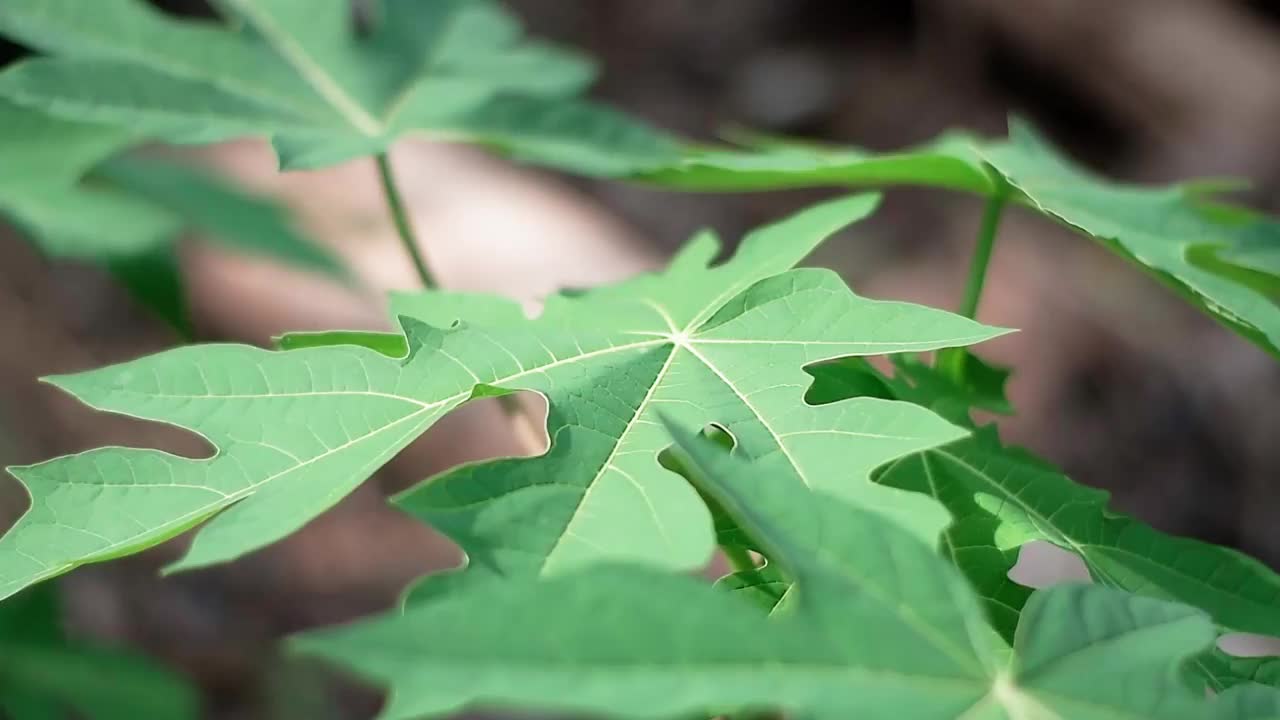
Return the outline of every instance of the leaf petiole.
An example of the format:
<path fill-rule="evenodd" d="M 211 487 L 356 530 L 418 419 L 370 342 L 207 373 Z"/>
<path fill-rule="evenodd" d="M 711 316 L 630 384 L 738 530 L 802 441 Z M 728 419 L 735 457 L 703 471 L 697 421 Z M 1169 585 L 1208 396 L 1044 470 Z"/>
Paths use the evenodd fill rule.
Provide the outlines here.
<path fill-rule="evenodd" d="M 971 264 L 964 298 L 958 312 L 962 315 L 971 319 L 975 318 L 981 298 L 998 228 L 1008 196 L 1008 188 L 1002 185 L 995 194 L 989 197 L 985 207 Z"/>
<path fill-rule="evenodd" d="M 377 154 L 376 159 L 380 181 L 386 201 L 400 240 L 411 260 L 424 288 L 429 289 L 438 287 L 438 283 L 428 265 L 414 232 L 392 170 L 388 152 Z"/>
<path fill-rule="evenodd" d="M 957 313 L 975 320 L 983 291 L 1001 218 L 1009 196 L 1010 186 L 996 174 L 997 186 L 986 202 L 970 267 L 964 296 Z M 964 366 L 966 351 L 962 348 L 948 348 L 938 352 L 936 365 L 939 370 L 963 383 Z"/>

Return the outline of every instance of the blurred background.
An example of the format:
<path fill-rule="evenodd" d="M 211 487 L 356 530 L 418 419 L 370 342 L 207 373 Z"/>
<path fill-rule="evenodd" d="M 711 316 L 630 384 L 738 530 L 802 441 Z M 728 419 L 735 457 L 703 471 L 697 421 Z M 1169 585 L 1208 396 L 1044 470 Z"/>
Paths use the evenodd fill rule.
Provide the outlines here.
<path fill-rule="evenodd" d="M 581 49 L 602 63 L 596 96 L 672 131 L 707 140 L 728 124 L 884 150 L 923 141 L 949 127 L 1001 135 L 1010 112 L 1025 116 L 1083 163 L 1111 176 L 1145 183 L 1224 174 L 1248 179 L 1247 204 L 1280 211 L 1280 4 L 1266 0 L 650 0 L 510 0 L 533 33 Z M 1234 546 L 1275 565 L 1280 562 L 1280 364 L 1212 322 L 1122 260 L 1036 216 L 1014 210 L 1006 215 L 979 318 L 1024 331 L 981 348 L 982 355 L 1017 368 L 1009 390 L 1020 415 L 1001 422 L 1007 436 L 1060 465 L 1077 481 L 1112 491 L 1115 506 L 1164 530 Z M 208 696 L 210 718 L 361 718 L 376 711 L 378 697 L 276 654 L 275 639 L 302 628 L 341 621 L 386 608 L 411 578 L 457 562 L 452 547 L 384 506 L 381 495 L 461 461 L 517 452 L 491 408 L 474 407 L 445 423 L 340 506 L 291 539 L 227 567 L 160 580 L 154 572 L 177 548 L 79 571 L 63 583 L 70 614 L 80 632 L 141 648 L 193 678 Z M 464 149 L 404 143 L 394 155 L 420 232 L 445 284 L 535 299 L 557 287 L 600 284 L 658 264 L 695 230 L 711 226 L 728 240 L 832 191 L 728 195 L 680 195 L 517 168 Z M 360 290 L 193 242 L 183 249 L 184 273 L 198 340 L 263 343 L 283 330 L 383 326 L 379 292 L 414 284 L 381 206 L 372 162 L 279 177 L 267 149 L 254 142 L 184 152 L 252 190 L 280 197 L 308 232 L 354 265 L 367 286 Z M 11 229 L 0 231 L 0 463 L 27 463 L 110 443 L 156 446 L 199 456 L 208 450 L 182 433 L 91 412 L 35 381 L 41 375 L 86 369 L 164 349 L 178 339 L 94 267 L 39 258 Z M 828 244 L 812 262 L 837 268 L 863 294 L 952 308 L 958 303 L 981 207 L 974 198 L 932 191 L 894 190 L 876 218 Z M 22 507 L 21 493 L 8 477 L 0 486 L 0 528 Z M 197 0 L 158 2 L 175 14 L 207 14 Z M 4 61 L 21 56 L 21 48 L 4 46 Z"/>

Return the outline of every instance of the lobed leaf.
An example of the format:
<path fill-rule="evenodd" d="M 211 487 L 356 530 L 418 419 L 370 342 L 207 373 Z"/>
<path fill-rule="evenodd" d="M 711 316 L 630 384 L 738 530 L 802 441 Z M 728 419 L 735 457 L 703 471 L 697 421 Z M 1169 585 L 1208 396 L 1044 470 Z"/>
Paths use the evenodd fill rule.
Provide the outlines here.
<path fill-rule="evenodd" d="M 857 297 L 829 270 L 789 270 L 827 235 L 873 211 L 877 198 L 863 195 L 825 203 L 749 236 L 730 262 L 708 268 L 716 249 L 705 237 L 686 248 L 666 272 L 584 294 L 552 298 L 534 320 L 494 299 L 474 302 L 481 321 L 442 329 L 402 315 L 407 355 L 397 359 L 378 349 L 346 345 L 274 352 L 234 345 L 189 346 L 108 368 L 48 380 L 95 408 L 186 428 L 210 441 L 217 452 L 198 460 L 145 449 L 106 448 L 12 470 L 34 497 L 32 507 L 0 542 L 0 597 L 78 566 L 137 551 L 204 524 L 177 570 L 227 561 L 281 539 L 329 508 L 443 415 L 474 397 L 528 390 L 548 396 L 551 446 L 543 457 L 478 464 L 457 469 L 401 496 L 401 507 L 448 530 L 469 552 L 468 578 L 561 572 L 606 558 L 677 568 L 698 568 L 713 549 L 694 492 L 658 464 L 665 437 L 653 414 L 660 408 L 687 422 L 720 424 L 734 434 L 745 454 L 779 457 L 779 470 L 863 504 L 892 496 L 903 507 L 932 505 L 930 500 L 868 483 L 869 470 L 885 461 L 957 438 L 964 432 L 916 405 L 871 399 L 812 408 L 801 401 L 809 381 L 803 366 L 831 358 L 965 345 L 1004 333 L 942 311 Z M 457 298 L 440 294 L 435 321 L 458 310 Z"/>
<path fill-rule="evenodd" d="M 1275 688 L 1252 684 L 1247 684 L 1234 687 L 1222 694 L 1215 704 L 1213 720 L 1275 720 L 1280 717 L 1280 692 Z"/>
<path fill-rule="evenodd" d="M 106 159 L 139 139 L 133 131 L 105 125 L 65 121 L 0 101 L 0 215 L 17 226 L 38 249 L 51 257 L 84 259 L 103 263 L 132 295 L 186 335 L 190 333 L 174 242 L 184 228 L 195 228 L 236 249 L 275 257 L 296 265 L 342 277 L 345 269 L 328 253 L 306 240 L 293 228 L 282 208 L 237 190 L 201 172 L 172 163 L 124 158 Z"/>
<path fill-rule="evenodd" d="M 1194 686 L 1198 687 L 1202 686 L 1213 692 L 1221 692 L 1242 685 L 1254 684 L 1280 688 L 1280 657 L 1270 656 L 1241 657 L 1228 655 L 1220 649 L 1216 648 L 1197 657 L 1195 663 L 1188 667 L 1188 681 Z"/>
<path fill-rule="evenodd" d="M 1212 641 L 1212 626 L 1192 609 L 1090 586 L 1062 587 L 1038 596 L 1028 609 L 1012 666 L 1005 668 L 987 640 L 981 610 L 962 578 L 922 541 L 878 512 L 860 509 L 773 472 L 772 462 L 729 456 L 711 441 L 676 432 L 682 463 L 703 495 L 713 498 L 791 579 L 796 611 L 769 618 L 759 607 L 686 578 L 634 567 L 598 567 L 549 579 L 522 578 L 502 585 L 474 586 L 398 614 L 304 635 L 293 644 L 391 687 L 383 718 L 432 717 L 479 705 L 626 718 L 688 717 L 779 710 L 806 718 L 1160 718 L 1200 717 L 1206 703 L 1179 682 L 1179 665 Z"/>
<path fill-rule="evenodd" d="M 1074 165 L 1023 122 L 1013 120 L 1008 140 L 986 140 L 952 132 L 919 147 L 882 154 L 841 147 L 772 140 L 752 140 L 748 149 L 688 148 L 681 160 L 637 177 L 643 182 L 687 190 L 754 190 L 831 185 L 880 186 L 908 184 L 961 190 L 987 196 L 1010 194 L 1011 200 L 1095 238 L 1107 248 L 1139 264 L 1205 312 L 1273 354 L 1280 355 L 1280 308 L 1275 301 L 1280 288 L 1280 224 L 1265 218 L 1244 222 L 1205 212 L 1205 187 L 1190 185 L 1148 189 L 1106 181 Z"/>
<path fill-rule="evenodd" d="M 62 120 L 0 100 L 0 197 L 19 187 L 57 187 L 73 185 L 92 167 L 134 142 L 135 136 L 123 128 Z"/>
<path fill-rule="evenodd" d="M 993 425 L 977 429 L 971 437 L 896 461 L 876 471 L 875 482 L 932 496 L 944 504 L 955 520 L 943 536 L 943 550 L 969 579 L 985 602 L 994 626 L 1005 638 L 1012 638 L 1030 591 L 1008 578 L 1022 546 L 1036 539 L 1050 542 L 1081 557 L 1095 582 L 1127 591 L 1195 606 L 1209 613 L 1224 631 L 1280 635 L 1280 618 L 1274 610 L 1280 602 L 1280 577 L 1261 562 L 1229 548 L 1164 534 L 1135 519 L 1110 510 L 1107 493 L 1075 483 L 1052 466 L 1022 450 L 1002 445 Z M 969 400 L 942 375 L 929 376 L 931 370 L 918 361 L 899 363 L 908 370 L 895 379 L 880 379 L 890 395 L 931 407 L 956 422 L 966 423 Z M 830 376 L 876 376 L 870 366 L 844 362 L 828 366 L 812 392 L 826 402 L 849 396 L 846 387 L 862 393 L 868 380 L 829 381 Z M 1239 681 L 1237 674 L 1213 659 L 1198 658 L 1193 665 L 1200 683 L 1223 689 Z"/>
<path fill-rule="evenodd" d="M 722 426 L 753 457 L 774 456 L 778 472 L 863 503 L 896 502 L 903 518 L 927 517 L 928 509 L 906 494 L 881 492 L 865 481 L 870 470 L 885 460 L 958 437 L 958 428 L 903 404 L 869 399 L 818 409 L 802 402 L 809 380 L 803 366 L 833 357 L 903 351 L 921 346 L 960 345 L 1001 334 L 956 316 L 903 304 L 868 301 L 853 295 L 833 273 L 821 270 L 784 271 L 848 220 L 871 212 L 873 198 L 859 196 L 822 205 L 749 236 L 731 261 L 708 270 L 706 264 L 716 251 L 707 235 L 688 246 L 664 274 L 568 298 L 551 298 L 541 322 L 561 316 L 584 328 L 604 332 L 610 344 L 633 349 L 634 359 L 611 354 L 605 363 L 585 362 L 521 385 L 549 397 L 551 450 L 542 458 L 506 460 L 460 467 L 401 495 L 395 502 L 411 515 L 448 532 L 468 554 L 467 576 L 480 579 L 561 572 L 606 558 L 688 569 L 704 564 L 712 545 L 687 486 L 661 468 L 656 457 L 668 443 L 656 416 L 660 410 L 690 424 Z M 419 592 L 433 596 L 435 579 Z"/>
<path fill-rule="evenodd" d="M 1197 266 L 1188 255 L 1197 245 L 1222 245 L 1233 248 L 1245 238 L 1237 229 L 1210 221 L 1196 208 L 1195 199 L 1183 188 L 1146 189 L 1110 183 L 1097 178 L 1068 163 L 1026 125 L 1014 123 L 1009 142 L 986 150 L 982 155 L 1020 191 L 1032 207 L 1102 241 L 1104 245 L 1150 269 L 1158 277 L 1221 322 L 1274 354 L 1280 354 L 1280 306 L 1255 288 Z"/>
<path fill-rule="evenodd" d="M 904 185 L 925 185 L 984 194 L 994 193 L 997 186 L 993 177 L 976 153 L 977 138 L 961 133 L 947 133 L 928 143 L 898 152 L 879 154 L 848 147 L 791 141 L 761 142 L 760 138 L 750 138 L 750 149 L 689 148 L 678 162 L 644 173 L 637 178 L 642 182 L 689 191 L 746 191 L 829 185 L 881 186 Z"/>
<path fill-rule="evenodd" d="M 1220 274 L 1238 283 L 1249 286 L 1274 299 L 1280 295 L 1280 222 L 1255 211 L 1226 204 L 1210 202 L 1202 208 L 1202 212 L 1213 221 L 1233 226 L 1235 241 L 1227 244 L 1206 244 L 1192 247 L 1188 253 L 1190 261 L 1208 271 Z"/>
<path fill-rule="evenodd" d="M 121 125 L 170 142 L 210 142 L 248 135 L 271 137 L 285 168 L 310 168 L 383 152 L 400 136 L 417 134 L 489 144 L 522 158 L 586 173 L 622 174 L 667 161 L 673 146 L 664 137 L 620 115 L 573 99 L 594 76 L 590 64 L 574 55 L 522 39 L 519 26 L 499 6 L 486 0 L 386 0 L 374 29 L 358 37 L 346 0 L 220 0 L 217 4 L 238 26 L 172 18 L 137 0 L 7 0 L 0 10 L 0 32 L 52 56 L 19 63 L 0 74 L 0 97 L 62 117 Z"/>
<path fill-rule="evenodd" d="M 29 233 L 47 253 L 65 256 L 121 255 L 140 252 L 152 247 L 176 231 L 178 224 L 172 216 L 145 202 L 114 190 L 78 187 L 79 180 L 93 167 L 137 140 L 132 132 L 115 127 L 62 120 L 0 100 L 0 212 Z"/>
<path fill-rule="evenodd" d="M 140 158 L 117 158 L 98 168 L 94 175 L 132 197 L 171 214 L 185 226 L 208 234 L 218 243 L 231 249 L 280 260 L 293 266 L 344 278 L 347 270 L 334 256 L 300 233 L 284 208 L 272 202 L 246 193 L 203 171 L 174 162 Z"/>

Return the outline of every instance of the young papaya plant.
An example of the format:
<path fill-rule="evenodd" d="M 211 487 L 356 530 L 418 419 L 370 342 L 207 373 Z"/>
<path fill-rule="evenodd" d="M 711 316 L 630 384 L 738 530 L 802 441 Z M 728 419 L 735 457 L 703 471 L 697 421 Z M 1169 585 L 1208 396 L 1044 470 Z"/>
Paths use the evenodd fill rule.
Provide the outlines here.
<path fill-rule="evenodd" d="M 480 577 L 554 573 L 607 556 L 677 569 L 695 569 L 714 543 L 691 490 L 656 462 L 667 441 L 653 414 L 665 408 L 687 421 L 718 422 L 744 437 L 744 451 L 785 454 L 790 473 L 816 487 L 826 480 L 819 468 L 836 462 L 864 482 L 833 490 L 856 502 L 896 504 L 909 523 L 926 499 L 870 485 L 866 476 L 880 463 L 960 437 L 959 430 L 921 407 L 872 399 L 805 411 L 806 365 L 827 359 L 962 346 L 1004 333 L 943 311 L 859 298 L 831 271 L 791 268 L 826 236 L 873 210 L 875 196 L 859 195 L 818 206 L 748 237 L 730 262 L 709 268 L 718 246 L 710 234 L 695 239 L 663 273 L 587 293 L 551 298 L 537 319 L 525 319 L 517 304 L 493 298 L 429 295 L 398 309 L 406 344 L 403 358 L 348 344 L 275 352 L 234 345 L 190 346 L 89 373 L 48 379 L 93 407 L 188 428 L 210 440 L 219 452 L 209 460 L 192 460 L 149 450 L 107 448 L 13 471 L 34 495 L 33 507 L 0 542 L 0 596 L 93 561 L 143 549 L 205 522 L 177 570 L 232 560 L 288 535 L 330 507 L 447 412 L 474 398 L 531 389 L 549 397 L 551 450 L 546 456 L 465 466 L 399 499 L 403 508 L 440 526 L 467 528 L 476 545 L 466 574 Z M 525 518 L 526 522 L 492 523 L 492 517 Z"/>
<path fill-rule="evenodd" d="M 1234 658 L 1216 647 L 1224 633 L 1280 634 L 1280 577 L 1238 551 L 1170 536 L 1108 509 L 1106 494 L 1081 486 L 974 420 L 972 411 L 1013 412 L 1002 388 L 1008 375 L 967 348 L 1007 332 L 975 320 L 1001 215 L 1008 205 L 1025 206 L 1100 240 L 1266 351 L 1280 355 L 1278 223 L 1220 200 L 1201 183 L 1152 190 L 1110 183 L 1075 167 L 1021 122 L 1000 142 L 953 133 L 923 147 L 882 155 L 752 136 L 737 150 L 689 146 L 577 99 L 591 72 L 579 57 L 524 40 L 510 17 L 485 0 L 383 0 L 366 26 L 355 23 L 342 0 L 219 0 L 222 22 L 171 19 L 134 0 L 5 0 L 0 30 L 47 55 L 0 72 L 0 94 L 35 142 L 0 144 L 16 165 L 41 161 L 40 146 L 62 137 L 43 190 L 0 192 L 0 208 L 30 228 L 40 201 L 111 191 L 215 229 L 245 211 L 212 212 L 218 192 L 168 180 L 164 169 L 101 160 L 140 138 L 187 144 L 251 135 L 270 137 L 284 168 L 310 167 L 374 156 L 392 214 L 425 285 L 435 284 L 393 180 L 388 154 L 398 137 L 416 134 L 475 142 L 551 167 L 681 189 L 711 191 L 813 186 L 926 185 L 978 193 L 987 204 L 960 313 L 861 298 L 830 270 L 797 267 L 822 240 L 875 210 L 874 193 L 831 199 L 749 234 L 726 261 L 712 232 L 699 233 L 663 270 L 608 287 L 552 295 L 535 318 L 509 299 L 434 289 L 392 298 L 397 333 L 343 330 L 282 336 L 277 350 L 215 344 L 186 346 L 111 367 L 47 380 L 92 407 L 191 430 L 215 446 L 213 457 L 193 460 L 145 448 L 107 447 L 10 470 L 28 490 L 32 505 L 0 541 L 0 608 L 12 610 L 46 580 L 196 531 L 175 572 L 231 561 L 290 535 L 332 506 L 447 413 L 473 400 L 533 391 L 547 399 L 546 449 L 534 457 L 492 460 L 451 469 L 394 497 L 395 507 L 445 533 L 467 553 L 465 566 L 418 582 L 395 611 L 345 627 L 308 632 L 290 643 L 390 689 L 385 718 L 434 717 L 477 706 L 622 718 L 1236 718 L 1280 716 L 1280 658 Z M 1045 540 L 1081 557 L 1095 583 L 1032 592 L 1009 577 L 1022 546 Z M 712 587 L 691 577 L 719 548 L 734 570 Z M 879 371 L 865 357 L 892 354 L 893 372 Z"/>

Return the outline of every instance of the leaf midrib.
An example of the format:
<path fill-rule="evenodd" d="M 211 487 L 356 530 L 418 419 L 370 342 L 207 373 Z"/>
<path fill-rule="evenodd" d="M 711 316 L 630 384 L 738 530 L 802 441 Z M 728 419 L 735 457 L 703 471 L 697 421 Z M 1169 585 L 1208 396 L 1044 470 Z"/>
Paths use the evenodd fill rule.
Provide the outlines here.
<path fill-rule="evenodd" d="M 108 545 L 80 561 L 49 564 L 14 547 L 13 551 L 40 565 L 43 569 L 32 578 L 10 582 L 0 587 L 0 600 L 13 594 L 22 588 L 87 563 L 93 562 L 93 558 L 107 556 L 145 537 L 163 533 L 186 524 L 204 515 L 217 512 L 219 507 L 227 507 L 253 494 L 256 490 L 277 479 L 308 465 L 381 435 L 385 431 L 421 416 L 431 410 L 468 397 L 472 393 L 470 389 L 429 404 L 404 396 L 390 394 L 389 397 L 417 404 L 419 409 L 358 438 L 282 470 L 230 494 L 221 493 L 218 499 L 172 520 Z M 504 383 L 525 375 L 544 371 L 551 367 L 580 361 L 586 358 L 657 344 L 662 341 L 643 341 L 560 359 L 546 365 L 526 369 L 516 374 L 492 381 L 496 384 Z M 321 397 L 367 393 L 345 391 L 327 392 L 298 395 Z M 86 406 L 120 414 L 120 410 L 104 407 L 100 404 L 85 401 Z M 172 395 L 177 398 L 193 398 L 206 397 L 213 399 L 228 397 L 220 395 L 196 396 Z M 203 462 L 213 462 L 224 453 L 219 447 L 216 453 Z M 134 393 L 146 396 L 166 396 L 161 394 Z M 277 397 L 269 394 L 263 398 Z"/>
<path fill-rule="evenodd" d="M 252 495 L 260 488 L 284 476 L 380 435 L 390 429 L 421 416 L 432 408 L 424 407 L 380 428 L 277 472 L 232 493 L 222 493 L 212 488 L 201 488 L 220 494 L 219 498 L 161 524 L 121 540 L 112 542 L 90 555 L 76 562 L 67 561 L 50 565 L 15 547 L 13 551 L 41 565 L 45 569 L 31 582 L 36 582 L 57 575 L 81 565 L 93 562 L 95 558 L 107 557 L 145 537 L 163 533 L 176 527 L 181 527 L 202 516 L 218 512 L 219 508 L 228 507 Z M 203 462 L 214 463 L 222 453 L 220 452 Z M 0 591 L 0 601 L 9 596 Z M 65 526 L 83 532 L 89 532 L 81 528 Z"/>
<path fill-rule="evenodd" d="M 586 486 L 573 510 L 570 514 L 564 528 L 540 564 L 538 575 L 545 575 L 552 559 L 566 538 L 570 536 L 574 524 L 580 516 L 580 511 L 601 479 L 613 466 L 613 462 L 627 437 L 636 426 L 658 390 L 679 353 L 679 347 L 672 345 L 671 350 L 663 365 L 630 419 L 615 442 L 609 454 L 592 479 Z M 661 521 L 654 513 L 654 518 L 661 529 Z M 645 491 L 641 486 L 640 490 L 643 495 Z"/>
<path fill-rule="evenodd" d="M 1040 513 L 1026 504 L 1014 494 L 1007 491 L 1003 486 L 958 457 L 940 448 L 924 452 L 924 461 L 927 469 L 929 454 L 943 455 L 965 468 L 969 473 L 980 478 L 988 485 L 998 489 L 1007 500 L 1021 508 L 1029 515 L 1034 516 L 1047 526 L 1057 529 L 1063 543 L 1070 546 L 1086 563 L 1091 573 L 1096 573 L 1105 584 L 1124 590 L 1129 589 L 1089 560 L 1091 554 L 1088 548 L 1095 547 L 1104 550 L 1113 550 L 1123 554 L 1134 556 L 1131 552 L 1115 546 L 1077 542 L 1067 533 L 1061 530 L 1057 524 L 1049 521 Z M 1219 682 L 1219 676 L 1197 658 L 1191 661 L 1205 677 L 1215 682 Z M 1000 603 L 1020 616 L 1024 608 L 1016 608 L 994 598 L 987 598 L 988 601 Z M 930 484 L 934 497 L 941 497 L 930 473 Z M 1204 586 L 1211 592 L 1220 596 L 1234 597 L 1209 586 Z M 1043 539 L 1053 542 L 1047 533 L 1042 533 Z"/>
<path fill-rule="evenodd" d="M 942 448 L 936 448 L 925 452 L 935 453 L 950 460 L 971 475 L 980 479 L 983 483 L 992 488 L 1008 502 L 1021 509 L 1027 516 L 1032 518 L 1045 528 L 1053 528 L 1058 538 L 1052 537 L 1049 532 L 1041 532 L 1044 539 L 1065 545 L 1083 558 L 1088 557 L 1088 551 L 1069 534 L 1065 532 L 1054 522 L 1045 516 L 1036 508 L 1029 505 L 1016 494 L 1011 492 L 998 482 L 960 457 Z M 1118 582 L 1103 571 L 1099 569 L 1100 578 L 1116 586 L 1121 586 Z"/>
<path fill-rule="evenodd" d="M 232 82 L 225 77 L 211 74 L 208 67 L 189 63 L 186 58 L 135 50 L 126 46 L 114 58 L 124 62 L 151 68 L 177 78 L 203 83 L 237 96 L 248 98 L 265 106 L 290 111 L 300 110 L 291 103 L 281 103 L 281 98 L 269 86 L 255 85 L 250 77 L 236 76 Z M 177 21 L 160 17 L 159 22 L 164 23 L 163 27 L 151 28 L 157 32 L 165 32 L 177 37 L 184 32 L 191 43 L 198 43 L 210 35 L 227 33 L 224 28 L 213 26 L 203 26 L 191 27 L 191 23 Z M 229 0 L 237 3 L 241 0 Z M 49 18 L 41 18 L 47 22 Z"/>
<path fill-rule="evenodd" d="M 670 354 L 640 403 L 614 444 L 608 457 L 588 484 L 560 534 L 540 565 L 538 575 L 544 575 L 556 550 L 560 547 L 575 522 L 592 491 L 610 468 L 613 460 L 626 438 L 637 425 L 676 359 L 683 351 L 692 356 L 721 380 L 753 415 L 768 433 L 802 482 L 808 487 L 812 485 L 801 464 L 783 440 L 788 436 L 780 433 L 771 425 L 764 415 L 719 367 L 696 348 L 698 344 L 723 344 L 764 345 L 779 344 L 852 346 L 863 345 L 883 346 L 887 343 L 848 341 L 849 342 L 761 341 L 718 338 L 699 339 L 695 330 L 709 319 L 723 304 L 754 283 L 738 282 L 731 284 L 729 290 L 719 293 L 707 304 L 693 315 L 693 319 L 681 331 L 668 310 L 659 303 L 647 299 L 645 303 L 659 315 L 667 326 L 668 334 L 657 339 L 634 344 L 638 346 L 670 343 L 672 347 Z M 937 341 L 918 341 L 917 345 L 935 345 Z M 633 331 L 627 334 L 652 334 L 653 331 Z M 874 436 L 889 439 L 899 439 L 888 436 Z"/>
<path fill-rule="evenodd" d="M 284 29 L 278 26 L 270 16 L 260 11 L 252 0 L 229 0 L 257 27 L 276 49 L 284 60 L 299 73 L 303 80 L 356 130 L 367 137 L 380 137 L 386 130 L 383 124 L 363 107 Z"/>

